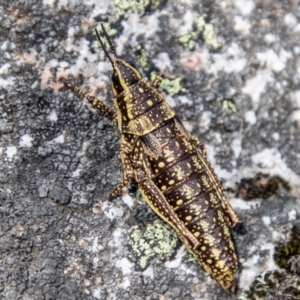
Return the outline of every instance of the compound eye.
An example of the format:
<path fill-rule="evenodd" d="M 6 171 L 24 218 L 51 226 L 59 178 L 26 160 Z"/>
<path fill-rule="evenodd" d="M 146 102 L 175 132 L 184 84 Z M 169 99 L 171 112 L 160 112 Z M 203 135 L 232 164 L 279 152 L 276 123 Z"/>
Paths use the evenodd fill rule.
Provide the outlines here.
<path fill-rule="evenodd" d="M 128 64 L 135 69 L 136 69 L 136 65 L 131 61 L 127 61 L 127 65 Z"/>
<path fill-rule="evenodd" d="M 114 71 L 112 75 L 112 83 L 114 87 L 114 88 L 118 94 L 122 93 L 123 91 L 123 87 L 122 87 L 118 76 L 116 72 Z"/>
<path fill-rule="evenodd" d="M 119 81 L 119 79 L 117 74 L 114 70 L 111 77 L 111 78 L 113 82 L 114 83 L 120 82 Z"/>

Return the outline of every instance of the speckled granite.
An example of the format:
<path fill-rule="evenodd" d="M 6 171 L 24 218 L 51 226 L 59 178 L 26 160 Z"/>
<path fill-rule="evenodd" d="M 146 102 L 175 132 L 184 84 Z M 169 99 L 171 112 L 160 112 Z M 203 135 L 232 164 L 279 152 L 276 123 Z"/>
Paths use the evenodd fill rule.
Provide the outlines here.
<path fill-rule="evenodd" d="M 297 1 L 253 1 L 249 0 L 217 1 L 93 1 L 2 1 L 0 5 L 0 133 L 0 299 L 132 299 L 136 300 L 201 299 L 277 299 L 299 299 L 300 239 L 297 235 L 300 209 L 300 8 Z M 119 136 L 114 126 L 88 104 L 58 83 L 59 76 L 67 76 L 74 83 L 112 106 L 110 87 L 111 67 L 95 42 L 93 29 L 101 21 L 105 23 L 120 56 L 134 62 L 147 78 L 151 78 L 154 71 L 162 71 L 166 76 L 162 90 L 188 129 L 205 142 L 208 155 L 227 191 L 232 204 L 244 222 L 248 234 L 243 235 L 233 232 L 240 263 L 239 288 L 237 295 L 229 296 L 193 261 L 172 230 L 153 214 L 134 187 L 111 203 L 106 200 L 110 192 L 122 179 L 122 170 L 118 154 Z"/>

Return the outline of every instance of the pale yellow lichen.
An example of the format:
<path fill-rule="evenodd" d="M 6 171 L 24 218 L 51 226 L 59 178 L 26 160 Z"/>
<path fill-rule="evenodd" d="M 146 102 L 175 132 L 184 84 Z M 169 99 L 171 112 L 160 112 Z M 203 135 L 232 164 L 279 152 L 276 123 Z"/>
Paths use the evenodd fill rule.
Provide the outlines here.
<path fill-rule="evenodd" d="M 157 256 L 162 259 L 166 259 L 170 257 L 173 253 L 173 252 L 179 241 L 175 233 L 168 225 L 164 223 L 159 220 L 157 220 L 152 224 L 147 225 L 146 230 L 142 231 L 139 229 L 133 231 L 130 236 L 131 240 L 131 247 L 133 251 L 135 257 L 138 264 L 138 268 L 143 269 L 147 268 L 149 262 L 151 258 Z"/>

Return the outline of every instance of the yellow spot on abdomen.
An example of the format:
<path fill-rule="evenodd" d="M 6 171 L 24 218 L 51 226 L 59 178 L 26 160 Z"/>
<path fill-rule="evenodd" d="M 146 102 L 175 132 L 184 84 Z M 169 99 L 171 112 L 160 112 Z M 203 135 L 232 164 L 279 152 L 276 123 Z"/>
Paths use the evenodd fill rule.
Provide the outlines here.
<path fill-rule="evenodd" d="M 166 187 L 165 185 L 161 187 L 161 190 L 164 191 L 168 188 Z"/>
<path fill-rule="evenodd" d="M 217 268 L 222 269 L 224 268 L 225 264 L 226 263 L 222 260 L 219 260 L 219 262 L 218 260 L 216 264 Z"/>
<path fill-rule="evenodd" d="M 211 259 L 207 259 L 206 261 L 209 265 L 210 263 L 211 265 L 212 261 Z"/>
<path fill-rule="evenodd" d="M 216 249 L 212 249 L 212 253 L 217 260 L 219 260 L 219 259 L 221 252 L 220 250 Z"/>
<path fill-rule="evenodd" d="M 154 103 L 150 100 L 147 101 L 148 106 L 152 106 L 153 104 Z"/>
<path fill-rule="evenodd" d="M 172 185 L 176 182 L 174 180 L 170 180 L 169 183 L 169 185 Z"/>
<path fill-rule="evenodd" d="M 203 245 L 201 248 L 202 251 L 205 251 L 206 249 L 205 245 L 204 247 Z"/>
<path fill-rule="evenodd" d="M 185 219 L 188 221 L 190 221 L 192 218 L 192 216 L 187 216 Z"/>
<path fill-rule="evenodd" d="M 194 235 L 195 237 L 199 237 L 200 233 L 201 232 L 195 232 Z"/>
<path fill-rule="evenodd" d="M 159 168 L 163 168 L 165 165 L 165 163 L 163 162 L 159 162 L 158 166 Z"/>
<path fill-rule="evenodd" d="M 182 204 L 183 202 L 183 200 L 177 200 L 176 205 L 178 205 L 178 206 Z"/>
<path fill-rule="evenodd" d="M 144 92 L 143 88 L 140 88 L 138 89 L 140 93 L 143 93 Z"/>

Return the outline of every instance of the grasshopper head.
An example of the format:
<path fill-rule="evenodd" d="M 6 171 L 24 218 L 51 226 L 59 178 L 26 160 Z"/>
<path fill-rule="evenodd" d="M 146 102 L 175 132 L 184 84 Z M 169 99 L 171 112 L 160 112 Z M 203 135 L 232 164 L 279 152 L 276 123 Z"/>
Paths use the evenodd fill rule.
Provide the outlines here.
<path fill-rule="evenodd" d="M 114 71 L 112 77 L 112 89 L 115 98 L 117 96 L 125 90 L 132 85 L 136 83 L 142 78 L 140 74 L 133 65 L 127 63 L 118 57 L 116 53 L 115 49 L 102 23 L 101 24 L 102 30 L 108 43 L 111 51 L 115 57 L 111 57 L 106 49 L 102 40 L 97 30 L 95 29 L 97 37 L 104 52 L 106 56 L 110 61 Z"/>
<path fill-rule="evenodd" d="M 118 57 L 110 39 L 102 23 L 101 24 L 103 33 L 110 47 L 110 51 L 114 55 L 110 55 L 103 42 L 97 30 L 95 29 L 101 47 L 104 52 L 106 57 L 110 62 L 113 68 L 112 83 L 112 87 L 114 98 L 114 105 L 117 111 L 117 117 L 116 119 L 120 132 L 131 134 L 138 136 L 142 136 L 147 134 L 158 128 L 162 123 L 174 117 L 175 113 L 172 109 L 162 97 L 152 86 L 143 80 L 141 75 L 132 64 L 126 62 Z"/>
<path fill-rule="evenodd" d="M 142 78 L 140 74 L 135 68 L 135 67 L 119 58 L 117 58 L 111 61 L 113 61 L 113 67 L 114 71 L 112 75 L 112 85 L 113 93 L 115 97 L 132 85 L 136 83 Z"/>

